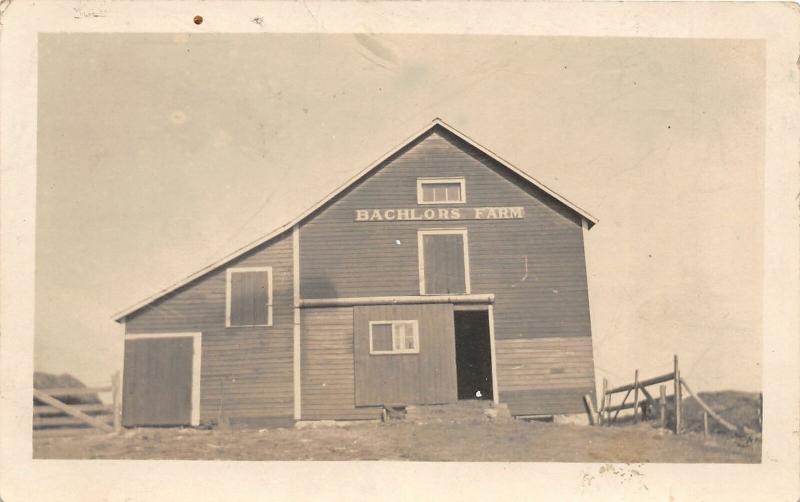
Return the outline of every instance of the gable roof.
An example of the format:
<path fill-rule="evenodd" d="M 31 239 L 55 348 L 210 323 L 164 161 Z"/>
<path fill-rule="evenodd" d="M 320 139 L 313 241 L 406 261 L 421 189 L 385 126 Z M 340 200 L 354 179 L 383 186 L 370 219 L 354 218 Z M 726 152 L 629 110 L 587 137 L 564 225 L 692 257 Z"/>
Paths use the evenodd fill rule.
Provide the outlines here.
<path fill-rule="evenodd" d="M 168 287 L 113 315 L 115 321 L 119 322 L 155 301 L 169 294 L 251 250 L 281 235 L 302 222 L 356 183 L 369 175 L 404 148 L 432 130 L 438 127 L 443 129 L 484 154 L 524 180 L 529 184 L 542 191 L 578 215 L 586 222 L 588 229 L 599 221 L 589 213 L 568 200 L 488 149 L 480 145 L 462 133 L 439 118 L 435 118 L 431 123 L 388 152 L 364 169 L 353 176 L 314 205 L 293 219 L 269 233 L 214 262 Z"/>

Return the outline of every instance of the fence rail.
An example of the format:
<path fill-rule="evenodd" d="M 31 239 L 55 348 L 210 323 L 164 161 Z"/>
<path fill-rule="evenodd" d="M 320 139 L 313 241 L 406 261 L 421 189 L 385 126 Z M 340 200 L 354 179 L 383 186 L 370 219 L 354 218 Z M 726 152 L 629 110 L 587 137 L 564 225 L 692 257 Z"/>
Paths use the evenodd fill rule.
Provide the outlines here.
<path fill-rule="evenodd" d="M 104 411 L 110 414 L 113 410 L 113 404 L 104 404 L 82 404 L 68 405 L 78 410 L 85 412 L 90 411 L 88 412 Z M 36 405 L 33 411 L 34 416 L 39 415 L 63 414 L 62 409 L 47 405 Z"/>
<path fill-rule="evenodd" d="M 113 384 L 112 386 L 100 387 L 82 387 L 64 388 L 42 389 L 37 389 L 53 397 L 62 396 L 84 395 L 101 393 L 113 391 Z"/>
<path fill-rule="evenodd" d="M 638 382 L 639 387 L 646 387 L 661 383 L 672 381 L 674 378 L 674 373 L 669 373 L 641 381 Z M 624 392 L 625 391 L 632 390 L 636 384 L 630 384 L 621 386 L 605 391 L 609 394 Z"/>
<path fill-rule="evenodd" d="M 44 404 L 35 403 L 33 409 L 33 432 L 35 436 L 57 435 L 66 433 L 92 430 L 108 432 L 121 430 L 121 396 L 120 375 L 117 371 L 112 377 L 110 386 L 98 387 L 73 387 L 42 389 L 33 389 L 34 399 Z M 81 396 L 102 394 L 111 393 L 111 403 L 90 403 L 68 404 L 62 398 L 66 396 Z"/>

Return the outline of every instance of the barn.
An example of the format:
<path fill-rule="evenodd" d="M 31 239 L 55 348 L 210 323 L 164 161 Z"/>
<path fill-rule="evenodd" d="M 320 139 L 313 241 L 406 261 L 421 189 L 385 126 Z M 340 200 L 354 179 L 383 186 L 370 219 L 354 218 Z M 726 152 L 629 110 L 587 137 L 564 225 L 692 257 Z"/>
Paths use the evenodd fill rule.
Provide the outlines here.
<path fill-rule="evenodd" d="M 197 425 L 222 421 L 243 426 L 304 420 L 353 420 L 378 418 L 386 406 L 444 404 L 472 398 L 506 404 L 514 417 L 583 413 L 583 394 L 596 394 L 584 243 L 584 235 L 596 222 L 595 218 L 438 118 L 417 134 L 366 168 L 310 209 L 273 232 L 114 316 L 124 329 L 123 424 L 127 426 Z"/>

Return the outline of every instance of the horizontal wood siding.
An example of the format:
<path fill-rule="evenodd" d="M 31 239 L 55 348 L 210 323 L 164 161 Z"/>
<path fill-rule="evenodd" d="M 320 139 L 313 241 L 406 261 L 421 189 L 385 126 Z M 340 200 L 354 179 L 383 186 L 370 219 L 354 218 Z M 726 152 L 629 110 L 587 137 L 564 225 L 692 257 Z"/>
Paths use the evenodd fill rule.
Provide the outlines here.
<path fill-rule="evenodd" d="M 507 404 L 511 413 L 516 416 L 533 415 L 547 415 L 580 414 L 585 412 L 583 397 L 587 392 L 583 387 L 556 389 L 538 389 L 519 391 L 500 392 L 502 402 Z"/>
<path fill-rule="evenodd" d="M 355 325 L 355 347 L 356 405 L 407 404 L 437 404 L 457 401 L 453 310 L 452 303 L 431 305 L 367 306 L 355 307 L 354 319 Z M 419 354 L 389 354 L 371 355 L 369 348 L 369 322 L 383 320 L 418 320 Z"/>
<path fill-rule="evenodd" d="M 409 295 L 420 294 L 418 262 L 417 230 L 427 228 L 468 228 L 472 293 L 492 293 L 496 294 L 495 315 L 495 335 L 497 339 L 557 337 L 586 337 L 590 335 L 589 312 L 581 219 L 536 188 L 521 185 L 516 177 L 487 157 L 439 128 L 413 144 L 389 160 L 371 176 L 357 184 L 302 225 L 300 234 L 301 294 L 303 298 L 322 298 Z M 467 204 L 436 206 L 443 207 L 523 206 L 526 212 L 524 219 L 505 220 L 355 222 L 354 213 L 356 209 L 426 207 L 417 205 L 416 179 L 425 176 L 465 177 Z"/>
<path fill-rule="evenodd" d="M 594 401 L 595 391 L 594 369 L 591 339 L 586 337 L 562 337 L 556 338 L 497 340 L 496 347 L 499 397 L 500 401 L 508 404 L 513 415 L 581 413 L 583 409 L 582 396 L 588 393 Z"/>
<path fill-rule="evenodd" d="M 348 307 L 337 308 L 303 309 L 301 313 L 301 332 L 302 410 L 301 419 L 306 420 L 339 419 L 346 420 L 369 419 L 378 418 L 381 414 L 381 408 L 355 408 L 354 350 L 353 333 L 353 308 Z"/>
<path fill-rule="evenodd" d="M 291 417 L 293 413 L 293 373 L 292 366 L 293 320 L 292 241 L 290 235 L 286 234 L 255 249 L 198 279 L 129 317 L 126 323 L 126 333 L 202 332 L 201 397 L 201 422 L 217 420 L 222 416 L 234 420 L 248 418 Z M 225 328 L 226 269 L 232 267 L 257 267 L 270 265 L 273 269 L 273 326 Z"/>

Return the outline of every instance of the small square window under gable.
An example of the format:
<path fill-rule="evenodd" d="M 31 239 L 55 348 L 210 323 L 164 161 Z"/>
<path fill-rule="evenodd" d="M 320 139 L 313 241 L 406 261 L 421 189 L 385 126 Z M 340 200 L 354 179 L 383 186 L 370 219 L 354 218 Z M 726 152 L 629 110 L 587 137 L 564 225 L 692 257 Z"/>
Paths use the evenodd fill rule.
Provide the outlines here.
<path fill-rule="evenodd" d="M 417 194 L 418 204 L 443 204 L 466 203 L 465 180 L 463 177 L 428 177 L 428 178 L 417 178 Z"/>

